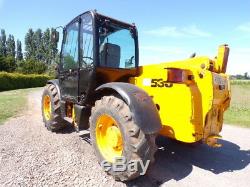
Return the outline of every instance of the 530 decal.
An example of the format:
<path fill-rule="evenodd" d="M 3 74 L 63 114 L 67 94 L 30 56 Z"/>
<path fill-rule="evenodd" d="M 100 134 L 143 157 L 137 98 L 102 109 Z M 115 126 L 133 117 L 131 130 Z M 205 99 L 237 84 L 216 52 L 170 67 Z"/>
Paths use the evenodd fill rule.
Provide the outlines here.
<path fill-rule="evenodd" d="M 171 83 L 166 82 L 168 81 L 163 81 L 163 79 L 151 79 L 151 87 L 171 87 L 174 85 Z"/>

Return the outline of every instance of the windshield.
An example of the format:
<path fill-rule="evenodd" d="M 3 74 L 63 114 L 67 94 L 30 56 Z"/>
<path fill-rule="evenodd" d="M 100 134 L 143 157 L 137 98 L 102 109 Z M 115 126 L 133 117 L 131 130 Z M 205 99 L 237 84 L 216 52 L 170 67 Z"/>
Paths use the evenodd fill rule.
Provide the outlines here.
<path fill-rule="evenodd" d="M 100 66 L 104 67 L 119 68 L 127 69 L 134 68 L 135 66 L 135 42 L 132 31 L 129 29 L 120 27 L 109 23 L 108 25 L 102 26 L 99 29 L 99 43 L 100 49 L 99 47 L 100 55 Z"/>

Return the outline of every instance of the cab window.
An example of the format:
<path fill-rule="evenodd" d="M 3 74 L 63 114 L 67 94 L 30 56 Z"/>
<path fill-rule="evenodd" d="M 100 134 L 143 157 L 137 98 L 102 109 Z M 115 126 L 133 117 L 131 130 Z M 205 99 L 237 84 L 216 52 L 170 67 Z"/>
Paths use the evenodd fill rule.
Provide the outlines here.
<path fill-rule="evenodd" d="M 82 55 L 81 56 L 80 63 L 80 67 L 83 68 L 88 68 L 93 66 L 93 35 L 92 20 L 92 16 L 89 14 L 85 14 L 81 16 L 82 21 L 81 24 L 81 33 L 82 33 L 80 41 L 80 46 Z"/>
<path fill-rule="evenodd" d="M 63 45 L 62 56 L 62 60 L 63 70 L 75 69 L 78 68 L 78 40 L 79 28 L 79 24 L 80 23 L 77 22 L 73 23 L 66 28 L 64 41 Z"/>
<path fill-rule="evenodd" d="M 100 27 L 99 32 L 100 39 L 99 42 L 100 50 L 99 48 L 100 54 L 100 66 L 104 67 L 117 68 L 128 69 L 133 68 L 136 66 L 135 61 L 135 41 L 132 32 L 128 29 L 124 28 L 114 25 L 111 24 L 107 27 Z"/>

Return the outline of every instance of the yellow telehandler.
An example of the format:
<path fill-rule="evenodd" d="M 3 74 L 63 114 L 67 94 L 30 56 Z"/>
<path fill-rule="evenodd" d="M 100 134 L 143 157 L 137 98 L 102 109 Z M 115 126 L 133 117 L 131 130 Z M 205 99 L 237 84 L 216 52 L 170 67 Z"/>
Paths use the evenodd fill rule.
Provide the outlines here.
<path fill-rule="evenodd" d="M 42 115 L 46 128 L 51 131 L 58 131 L 62 129 L 68 124 L 72 124 L 76 130 L 89 129 L 92 144 L 99 162 L 105 162 L 111 165 L 116 163 L 119 157 L 125 158 L 127 164 L 138 162 L 145 163 L 149 160 L 152 165 L 156 151 L 155 138 L 158 134 L 183 142 L 190 143 L 202 141 L 213 147 L 221 146 L 217 143 L 223 123 L 223 114 L 230 104 L 230 84 L 228 76 L 225 74 L 228 60 L 229 50 L 228 45 L 220 45 L 217 58 L 213 59 L 206 57 L 194 57 L 181 61 L 139 66 L 139 56 L 138 33 L 135 25 L 126 23 L 100 14 L 95 11 L 88 11 L 75 18 L 63 28 L 63 35 L 57 79 L 48 81 L 42 96 Z M 117 180 L 126 181 L 140 176 L 142 168 L 138 165 L 137 169 L 117 170 L 112 168 L 106 171 Z M 52 40 L 58 42 L 60 33 L 55 30 L 52 34 Z"/>

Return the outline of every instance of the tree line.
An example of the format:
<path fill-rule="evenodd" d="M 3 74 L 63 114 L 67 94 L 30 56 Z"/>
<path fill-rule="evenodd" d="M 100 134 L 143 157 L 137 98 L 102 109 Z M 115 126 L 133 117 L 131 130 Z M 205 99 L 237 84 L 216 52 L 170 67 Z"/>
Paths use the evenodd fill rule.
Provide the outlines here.
<path fill-rule="evenodd" d="M 231 75 L 230 77 L 232 80 L 236 80 L 234 79 L 239 80 L 250 80 L 250 76 L 249 76 L 248 72 L 245 72 L 243 75 L 239 74 L 235 75 Z"/>
<path fill-rule="evenodd" d="M 5 30 L 1 28 L 0 39 L 0 71 L 13 72 L 18 72 L 26 74 L 32 73 L 41 74 L 52 70 L 56 59 L 58 55 L 58 43 L 51 40 L 51 34 L 54 30 L 54 28 L 50 29 L 48 28 L 43 31 L 40 28 L 35 31 L 32 29 L 28 30 L 25 36 L 25 51 L 24 53 L 21 41 L 19 39 L 15 40 L 15 38 L 11 33 L 7 36 Z"/>

